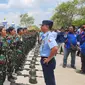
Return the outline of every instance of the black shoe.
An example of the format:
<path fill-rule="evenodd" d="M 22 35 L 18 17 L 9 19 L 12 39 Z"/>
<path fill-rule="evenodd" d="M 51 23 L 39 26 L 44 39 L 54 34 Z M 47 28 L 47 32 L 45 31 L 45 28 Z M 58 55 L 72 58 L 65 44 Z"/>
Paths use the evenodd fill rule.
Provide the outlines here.
<path fill-rule="evenodd" d="M 13 76 L 10 77 L 14 80 L 17 80 L 17 78 Z"/>
<path fill-rule="evenodd" d="M 15 83 L 14 78 L 13 80 L 10 76 L 8 79 L 9 82 Z"/>
<path fill-rule="evenodd" d="M 75 66 L 71 66 L 71 68 L 76 69 L 76 67 Z"/>
<path fill-rule="evenodd" d="M 12 82 L 16 82 L 14 80 L 18 79 L 17 78 L 11 75 L 12 76 L 8 76 L 8 81 Z"/>
<path fill-rule="evenodd" d="M 83 72 L 80 72 L 80 74 L 85 74 L 85 72 L 81 71 Z"/>
<path fill-rule="evenodd" d="M 77 70 L 76 72 L 80 74 L 85 74 L 85 72 L 84 72 L 81 70 Z"/>
<path fill-rule="evenodd" d="M 63 68 L 66 68 L 66 65 L 63 65 Z"/>
<path fill-rule="evenodd" d="M 19 71 L 17 71 L 16 73 L 17 75 L 21 75 L 23 74 Z"/>

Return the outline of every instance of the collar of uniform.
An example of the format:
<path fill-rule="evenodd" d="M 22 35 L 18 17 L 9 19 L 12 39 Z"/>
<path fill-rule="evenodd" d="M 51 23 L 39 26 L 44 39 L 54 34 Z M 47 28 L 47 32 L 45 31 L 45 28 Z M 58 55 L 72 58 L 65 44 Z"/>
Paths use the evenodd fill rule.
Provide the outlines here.
<path fill-rule="evenodd" d="M 48 35 L 50 32 L 49 30 L 48 32 L 47 32 L 43 35 L 44 37 Z"/>

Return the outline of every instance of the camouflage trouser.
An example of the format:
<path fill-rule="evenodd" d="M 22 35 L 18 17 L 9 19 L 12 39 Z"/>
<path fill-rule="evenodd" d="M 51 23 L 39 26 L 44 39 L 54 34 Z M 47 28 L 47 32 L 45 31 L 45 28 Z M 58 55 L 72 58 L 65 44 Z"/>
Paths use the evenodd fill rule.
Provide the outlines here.
<path fill-rule="evenodd" d="M 6 77 L 6 66 L 4 65 L 0 65 L 0 85 L 3 85 L 4 82 Z"/>
<path fill-rule="evenodd" d="M 15 72 L 19 71 L 19 67 L 21 66 L 22 60 L 22 50 L 20 53 L 18 50 L 16 57 L 17 55 L 15 62 L 16 63 L 15 68 Z"/>
<path fill-rule="evenodd" d="M 10 59 L 7 65 L 8 67 L 7 72 L 8 70 L 8 76 L 11 76 L 14 70 L 14 66 L 12 61 Z"/>
<path fill-rule="evenodd" d="M 8 56 L 8 63 L 7 63 L 8 68 L 7 68 L 8 76 L 12 76 L 12 74 L 14 70 L 15 62 L 14 58 L 12 56 L 14 56 L 14 54 L 11 54 Z M 12 56 L 11 55 L 12 55 Z"/>

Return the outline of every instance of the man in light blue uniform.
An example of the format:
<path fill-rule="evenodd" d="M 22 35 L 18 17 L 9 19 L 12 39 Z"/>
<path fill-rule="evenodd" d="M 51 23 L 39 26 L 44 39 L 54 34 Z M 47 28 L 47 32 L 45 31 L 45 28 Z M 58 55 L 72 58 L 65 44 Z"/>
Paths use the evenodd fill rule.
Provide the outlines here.
<path fill-rule="evenodd" d="M 54 57 L 57 52 L 57 44 L 53 35 L 52 36 L 52 32 L 50 31 L 53 25 L 53 22 L 49 20 L 44 20 L 42 23 L 41 29 L 44 34 L 43 34 L 42 38 L 42 42 L 40 48 L 41 63 L 43 71 L 45 81 L 46 85 L 56 85 L 55 81 L 54 70 L 56 66 L 56 62 Z"/>

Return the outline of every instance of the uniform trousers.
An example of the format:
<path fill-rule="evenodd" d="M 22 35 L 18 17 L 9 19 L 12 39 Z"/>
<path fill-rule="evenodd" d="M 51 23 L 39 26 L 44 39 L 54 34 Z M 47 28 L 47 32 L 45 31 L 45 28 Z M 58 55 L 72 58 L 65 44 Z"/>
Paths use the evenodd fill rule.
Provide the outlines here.
<path fill-rule="evenodd" d="M 81 69 L 85 74 L 85 55 L 83 54 L 81 54 L 81 60 L 82 66 L 81 64 Z"/>
<path fill-rule="evenodd" d="M 43 71 L 43 73 L 46 85 L 56 85 L 55 81 L 54 70 L 56 66 L 56 62 L 54 57 L 48 64 L 45 64 L 44 62 L 44 58 L 41 58 L 41 63 Z"/>

